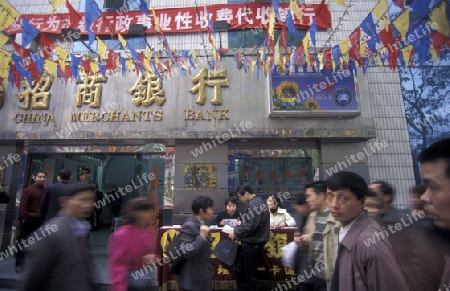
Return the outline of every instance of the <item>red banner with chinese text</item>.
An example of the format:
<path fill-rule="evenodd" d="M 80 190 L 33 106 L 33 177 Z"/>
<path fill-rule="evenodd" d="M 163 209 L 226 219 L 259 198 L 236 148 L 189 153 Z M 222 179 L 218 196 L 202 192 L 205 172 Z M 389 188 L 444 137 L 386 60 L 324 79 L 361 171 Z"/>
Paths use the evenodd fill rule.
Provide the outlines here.
<path fill-rule="evenodd" d="M 229 30 L 260 28 L 266 28 L 269 23 L 270 3 L 253 3 L 247 4 L 224 4 L 208 6 L 211 22 L 220 21 L 227 21 L 230 25 Z M 180 7 L 155 10 L 163 33 L 188 33 L 206 31 L 208 24 L 203 7 L 197 9 L 193 7 Z M 153 26 L 154 22 L 152 12 L 147 17 L 142 11 L 118 11 L 116 12 L 103 12 L 101 17 L 96 20 L 91 27 L 93 32 L 98 35 L 117 34 L 128 34 L 129 24 L 141 24 L 147 27 L 146 34 L 155 33 Z M 326 4 L 300 4 L 299 8 L 302 13 L 302 19 L 298 19 L 291 11 L 297 29 L 308 29 L 315 18 L 319 29 L 326 29 L 331 28 L 331 14 Z M 68 12 L 63 14 L 26 14 L 22 16 L 41 32 L 53 34 L 61 34 L 61 29 L 69 27 L 70 23 L 70 16 Z M 6 29 L 4 33 L 11 34 L 20 33 L 22 29 L 19 18 Z M 284 23 L 289 9 L 289 4 L 280 4 L 279 13 Z M 82 34 L 87 34 L 85 27 L 85 13 L 79 13 L 82 18 L 78 26 Z M 274 27 L 282 27 L 277 23 Z"/>

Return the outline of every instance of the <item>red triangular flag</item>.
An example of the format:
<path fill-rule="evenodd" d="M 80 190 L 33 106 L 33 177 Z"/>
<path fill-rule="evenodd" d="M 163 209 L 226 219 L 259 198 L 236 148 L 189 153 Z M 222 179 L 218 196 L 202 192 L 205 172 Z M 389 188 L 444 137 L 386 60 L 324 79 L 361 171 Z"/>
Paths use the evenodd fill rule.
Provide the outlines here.
<path fill-rule="evenodd" d="M 436 32 L 431 35 L 431 36 L 433 40 L 433 45 L 436 51 L 438 57 L 440 55 L 442 49 L 445 45 L 447 41 L 447 37 L 443 34 L 440 32 Z"/>
<path fill-rule="evenodd" d="M 20 54 L 21 58 L 23 59 L 29 55 L 29 50 L 23 47 L 13 40 L 11 40 L 11 43 L 16 51 Z"/>
<path fill-rule="evenodd" d="M 360 48 L 360 38 L 361 34 L 360 27 L 358 27 L 351 33 L 349 37 L 351 45 L 353 48 L 357 48 L 358 52 Z"/>
<path fill-rule="evenodd" d="M 317 28 L 326 29 L 331 28 L 332 26 L 331 12 L 329 11 L 328 6 L 325 2 L 325 0 L 322 0 L 322 1 L 317 10 L 315 14 L 316 15 L 320 15 L 320 17 L 316 17 L 316 22 Z"/>
<path fill-rule="evenodd" d="M 282 45 L 285 51 L 285 53 L 289 53 L 287 47 L 287 41 L 286 32 L 287 34 L 286 30 L 287 26 L 285 25 L 283 25 L 281 35 Z"/>
<path fill-rule="evenodd" d="M 302 58 L 304 49 L 303 44 L 304 43 L 300 43 L 300 45 L 298 47 L 297 62 L 297 64 L 301 66 L 302 64 Z"/>
<path fill-rule="evenodd" d="M 111 70 L 109 71 L 113 72 L 116 70 L 118 54 L 116 53 L 111 49 L 108 52 L 108 60 L 106 64 L 106 70 Z"/>
<path fill-rule="evenodd" d="M 91 74 L 92 72 L 91 66 L 90 65 L 90 61 L 86 60 L 82 60 L 82 65 L 85 71 L 85 74 Z"/>
<path fill-rule="evenodd" d="M 56 47 L 56 44 L 46 35 L 42 33 L 40 35 L 41 44 L 41 48 L 44 58 L 47 59 L 52 53 L 53 49 L 57 48 Z"/>
<path fill-rule="evenodd" d="M 40 79 L 40 75 L 38 70 L 37 69 L 35 62 L 34 63 L 33 59 L 30 59 L 29 66 L 34 80 L 35 79 L 37 81 L 41 80 Z"/>
<path fill-rule="evenodd" d="M 325 50 L 323 54 L 324 58 L 325 68 L 327 69 L 331 69 L 332 67 L 331 62 L 332 60 L 331 49 L 327 49 L 329 50 Z"/>
<path fill-rule="evenodd" d="M 79 24 L 82 19 L 82 18 L 78 13 L 71 5 L 68 0 L 66 2 L 66 6 L 69 11 L 70 27 L 71 28 L 78 28 Z"/>

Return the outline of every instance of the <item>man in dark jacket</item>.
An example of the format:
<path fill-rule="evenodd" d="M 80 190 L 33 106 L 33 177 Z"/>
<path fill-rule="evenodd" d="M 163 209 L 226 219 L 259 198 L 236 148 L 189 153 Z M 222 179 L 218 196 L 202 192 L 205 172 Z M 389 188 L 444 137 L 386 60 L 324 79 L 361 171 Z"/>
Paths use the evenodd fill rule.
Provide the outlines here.
<path fill-rule="evenodd" d="M 389 240 L 384 235 L 385 231 L 364 211 L 364 197 L 368 189 L 367 185 L 363 178 L 356 173 L 343 171 L 333 175 L 326 180 L 327 188 L 327 202 L 332 215 L 341 225 L 338 238 L 339 242 L 336 261 L 331 283 L 331 291 L 352 291 L 367 290 L 371 291 L 382 290 L 408 290 L 407 284 L 397 263 Z"/>
<path fill-rule="evenodd" d="M 40 205 L 45 192 L 46 173 L 41 171 L 33 175 L 33 179 L 35 183 L 24 189 L 20 200 L 19 211 L 19 217 L 21 222 L 20 233 L 18 239 L 20 243 L 29 236 L 33 232 L 41 226 L 42 222 L 40 218 Z M 25 257 L 23 251 L 19 248 L 16 257 L 15 269 L 17 273 L 22 273 L 25 261 Z"/>
<path fill-rule="evenodd" d="M 25 249 L 30 259 L 29 266 L 26 270 L 23 285 L 21 291 L 58 291 L 62 290 L 67 291 L 93 291 L 94 287 L 92 282 L 90 258 L 88 248 L 84 241 L 90 228 L 89 223 L 84 219 L 90 215 L 93 208 L 95 195 L 94 190 L 91 186 L 84 183 L 76 183 L 68 186 L 60 199 L 61 209 L 60 216 L 55 217 L 46 223 L 41 229 L 50 229 L 54 231 Z"/>
<path fill-rule="evenodd" d="M 377 222 L 383 227 L 387 227 L 396 223 L 400 222 L 402 218 L 406 218 L 407 211 L 395 208 L 391 205 L 394 199 L 395 193 L 394 187 L 386 181 L 379 180 L 373 182 L 368 186 L 377 196 L 382 203 L 381 208 L 378 212 Z"/>
<path fill-rule="evenodd" d="M 260 197 L 255 195 L 253 190 L 250 185 L 245 184 L 238 190 L 238 195 L 241 201 L 247 205 L 245 211 L 241 216 L 241 224 L 230 233 L 230 239 L 236 239 L 241 241 L 241 252 L 240 257 L 241 271 L 236 273 L 237 291 L 255 291 L 259 290 L 259 286 L 257 272 L 257 261 L 260 256 L 264 246 L 270 238 L 270 214 L 267 206 L 264 200 Z"/>
<path fill-rule="evenodd" d="M 65 188 L 69 185 L 69 181 L 72 174 L 70 170 L 63 168 L 58 173 L 57 178 L 58 182 L 56 183 L 50 184 L 47 188 L 41 203 L 41 207 L 40 211 L 41 219 L 46 222 L 57 215 L 60 209 L 59 201 L 58 200 L 60 196 L 65 190 Z"/>
<path fill-rule="evenodd" d="M 211 198 L 204 196 L 198 196 L 192 203 L 192 207 L 193 215 L 188 218 L 180 230 L 180 237 L 181 243 L 189 246 L 183 254 L 184 257 L 187 261 L 183 266 L 177 279 L 180 291 L 212 291 L 212 279 L 213 273 L 212 264 L 210 259 L 211 251 L 211 238 L 209 234 L 210 229 L 207 225 L 213 219 L 213 202 Z"/>

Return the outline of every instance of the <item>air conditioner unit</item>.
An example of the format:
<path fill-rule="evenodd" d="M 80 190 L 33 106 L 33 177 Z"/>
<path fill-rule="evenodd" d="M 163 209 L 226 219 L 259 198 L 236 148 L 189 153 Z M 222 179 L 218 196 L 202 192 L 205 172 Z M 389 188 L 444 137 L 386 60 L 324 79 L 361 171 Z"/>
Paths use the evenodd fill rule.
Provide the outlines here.
<path fill-rule="evenodd" d="M 108 9 L 119 9 L 126 6 L 126 0 L 104 0 L 103 7 L 103 8 Z"/>

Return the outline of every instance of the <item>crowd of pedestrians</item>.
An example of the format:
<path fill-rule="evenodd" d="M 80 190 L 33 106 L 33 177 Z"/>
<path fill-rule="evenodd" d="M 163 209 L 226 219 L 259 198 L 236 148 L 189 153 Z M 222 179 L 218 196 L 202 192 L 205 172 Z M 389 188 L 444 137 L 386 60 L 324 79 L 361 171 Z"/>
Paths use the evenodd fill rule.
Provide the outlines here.
<path fill-rule="evenodd" d="M 241 185 L 236 194 L 225 201 L 225 210 L 214 218 L 212 198 L 200 196 L 191 201 L 192 214 L 181 227 L 179 237 L 183 250 L 182 254 L 183 264 L 177 276 L 179 291 L 213 290 L 213 281 L 211 224 L 226 226 L 229 220 L 237 220 L 229 234 L 229 238 L 241 243 L 232 269 L 238 291 L 259 291 L 258 262 L 270 237 L 270 228 L 297 227 L 294 237 L 296 251 L 292 257 L 295 274 L 301 274 L 307 270 L 316 270 L 311 277 L 299 282 L 296 288 L 301 291 L 357 291 L 361 290 L 436 291 L 450 290 L 450 139 L 443 139 L 423 151 L 419 156 L 423 185 L 412 186 L 410 192 L 412 208 L 399 210 L 392 205 L 396 195 L 394 186 L 385 181 L 375 181 L 368 184 L 361 176 L 353 172 L 341 171 L 323 180 L 306 185 L 304 193 L 296 193 L 293 205 L 297 215 L 292 216 L 283 208 L 278 196 L 274 195 L 265 200 L 256 194 L 249 184 Z M 45 187 L 46 174 L 38 171 L 33 177 L 34 183 L 23 190 L 20 206 L 21 226 L 19 240 L 27 237 L 39 228 L 55 227 L 58 231 L 16 253 L 16 272 L 22 272 L 27 258 L 22 291 L 41 290 L 94 290 L 88 241 L 91 225 L 88 221 L 92 215 L 98 188 L 89 178 L 89 171 L 80 171 L 80 182 L 70 184 L 71 171 L 63 168 L 58 174 L 58 182 Z M 111 235 L 108 247 L 111 291 L 158 290 L 159 284 L 155 262 L 160 261 L 156 249 L 156 233 L 148 229 L 156 220 L 155 206 L 148 198 L 133 198 L 126 203 L 121 213 L 124 223 Z M 143 267 L 146 271 L 143 276 L 135 276 Z"/>

